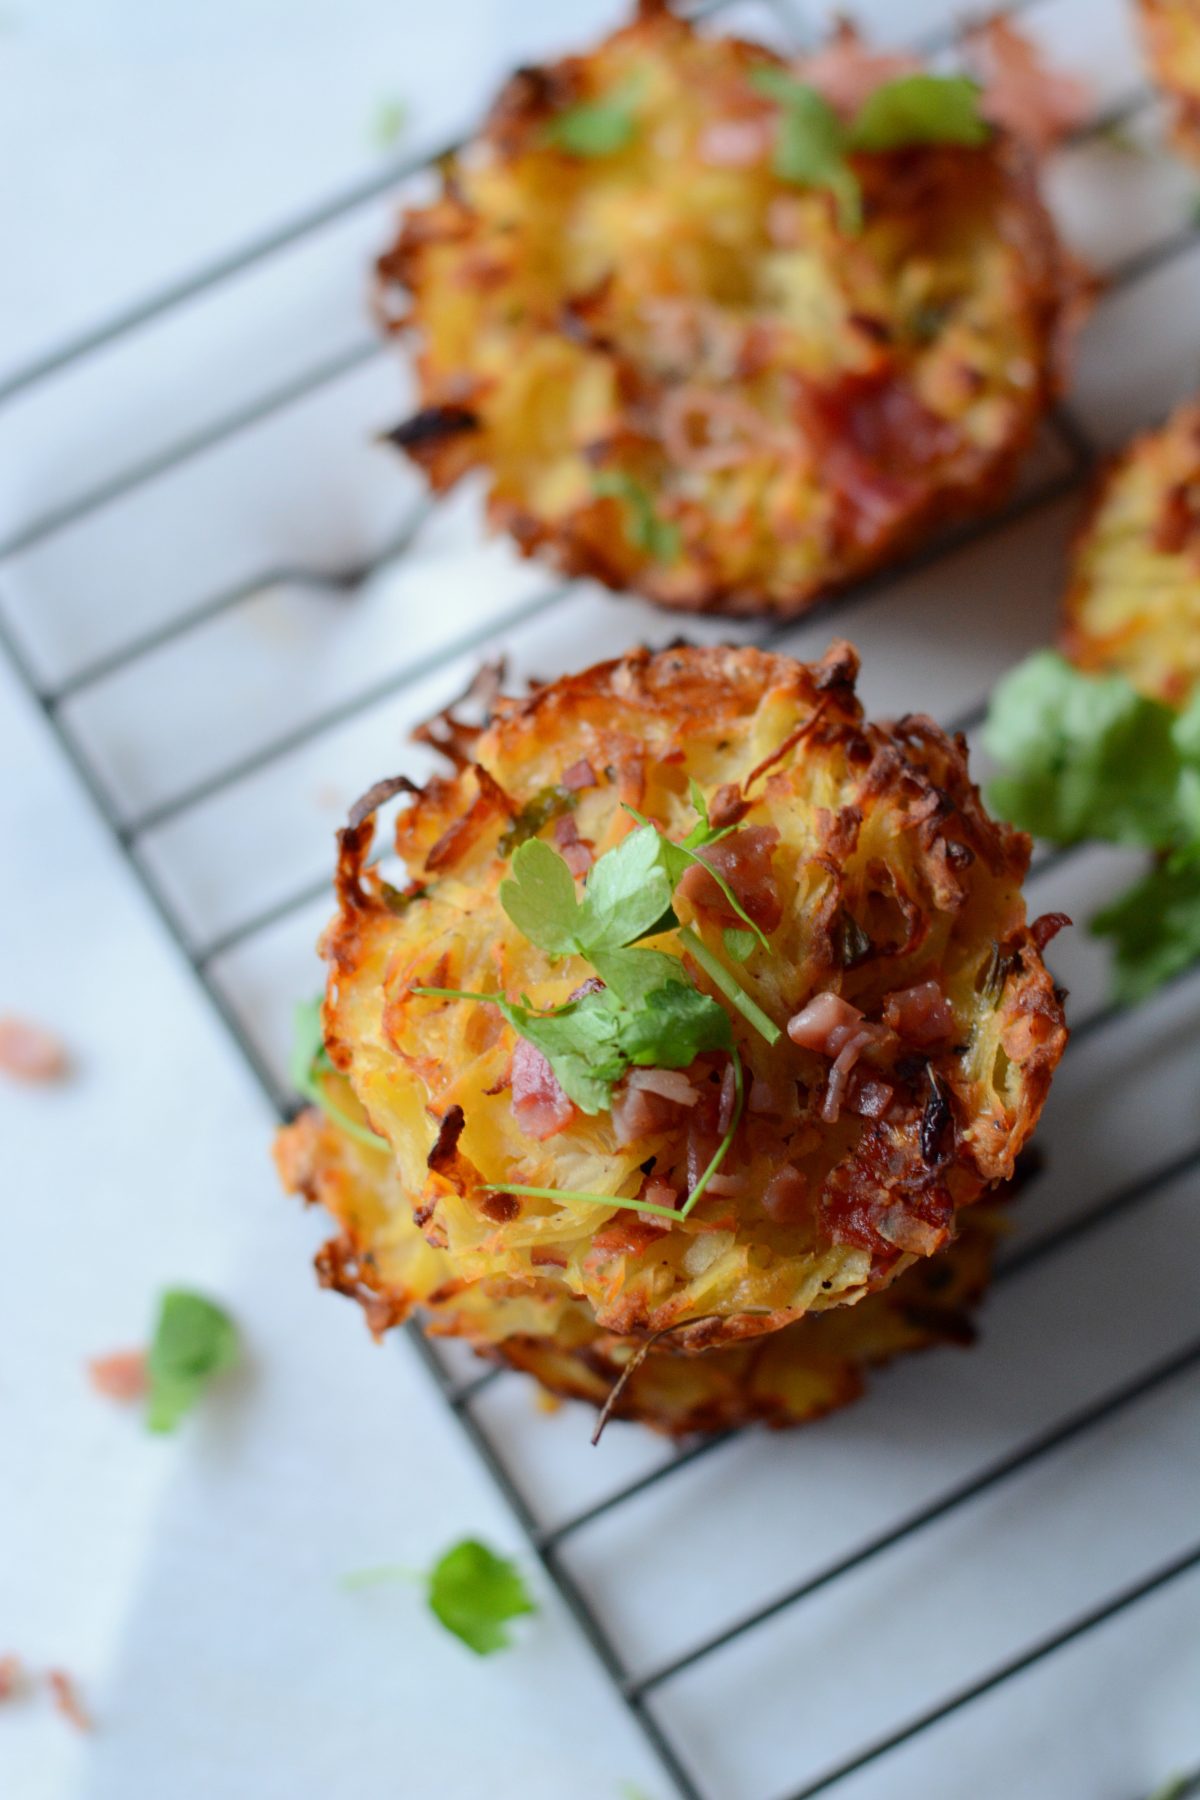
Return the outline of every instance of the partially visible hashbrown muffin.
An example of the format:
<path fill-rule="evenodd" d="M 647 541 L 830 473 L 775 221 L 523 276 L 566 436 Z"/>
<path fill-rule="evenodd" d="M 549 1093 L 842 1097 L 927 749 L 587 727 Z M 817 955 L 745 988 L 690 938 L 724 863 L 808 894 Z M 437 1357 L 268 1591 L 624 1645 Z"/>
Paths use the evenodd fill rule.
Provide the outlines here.
<path fill-rule="evenodd" d="M 1200 7 L 1195 0 L 1137 0 L 1152 72 L 1160 85 L 1171 98 L 1174 106 L 1174 136 L 1178 148 L 1192 160 L 1200 161 Z"/>
<path fill-rule="evenodd" d="M 1086 672 L 1123 675 L 1140 693 L 1179 708 L 1187 704 L 1200 680 L 1200 402 L 1193 400 L 1178 409 L 1165 424 L 1134 439 L 1103 473 L 1086 522 L 1076 541 L 1059 642 L 1064 653 Z"/>
<path fill-rule="evenodd" d="M 831 51 L 787 65 L 763 46 L 707 34 L 657 4 L 644 4 L 636 20 L 588 53 L 514 75 L 475 141 L 444 164 L 440 196 L 408 213 L 380 268 L 383 309 L 391 326 L 415 337 L 419 410 L 391 435 L 440 492 L 474 469 L 487 480 L 489 518 L 529 553 L 676 608 L 789 614 L 904 553 L 943 524 L 1001 501 L 1057 384 L 1062 317 L 1079 284 L 1038 195 L 1034 157 L 1024 140 L 969 116 L 956 141 L 919 141 L 836 157 L 827 142 L 886 79 L 912 80 L 908 59 L 874 55 L 843 32 Z M 826 187 L 794 178 L 827 151 Z"/>

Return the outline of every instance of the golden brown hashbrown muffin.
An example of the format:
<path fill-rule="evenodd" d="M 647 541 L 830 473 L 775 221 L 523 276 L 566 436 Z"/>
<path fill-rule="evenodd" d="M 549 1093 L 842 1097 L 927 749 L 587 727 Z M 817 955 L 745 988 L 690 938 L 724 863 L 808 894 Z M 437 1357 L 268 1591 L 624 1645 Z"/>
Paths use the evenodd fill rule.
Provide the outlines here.
<path fill-rule="evenodd" d="M 1030 840 L 988 819 L 967 774 L 964 747 L 919 715 L 888 726 L 865 723 L 853 690 L 858 658 L 843 644 L 815 666 L 735 647 L 638 652 L 543 687 L 524 700 L 495 700 L 487 728 L 447 734 L 457 772 L 412 792 L 395 834 L 412 885 L 401 894 L 368 866 L 376 805 L 404 782 L 383 783 L 360 803 L 341 838 L 338 912 L 322 942 L 330 969 L 323 1019 L 326 1050 L 390 1149 L 419 1226 L 467 1281 L 547 1282 L 587 1301 L 599 1328 L 625 1337 L 685 1325 L 690 1347 L 770 1332 L 808 1313 L 859 1300 L 951 1241 L 957 1213 L 1007 1177 L 1039 1114 L 1066 1037 L 1061 1005 L 1040 953 L 1057 920 L 1028 925 L 1020 889 Z"/>
<path fill-rule="evenodd" d="M 820 56 L 788 66 L 763 46 L 705 34 L 658 5 L 645 5 L 636 21 L 586 54 L 514 75 L 475 142 L 445 163 L 441 195 L 408 215 L 379 268 L 388 323 L 415 336 L 420 411 L 391 435 L 441 492 L 474 468 L 486 472 L 490 522 L 560 567 L 680 608 L 789 613 L 898 556 L 946 522 L 1000 502 L 1055 388 L 1063 308 L 1077 286 L 1040 199 L 1028 145 L 978 120 L 977 141 L 924 142 L 850 154 L 820 188 L 775 171 L 818 151 L 829 116 L 809 117 L 816 83 L 845 122 L 906 59 L 874 56 L 842 36 Z"/>
<path fill-rule="evenodd" d="M 1060 640 L 1062 651 L 1085 671 L 1123 675 L 1143 694 L 1180 708 L 1188 702 L 1200 680 L 1200 401 L 1182 406 L 1164 425 L 1135 439 L 1106 472 L 1075 548 Z"/>
<path fill-rule="evenodd" d="M 313 1109 L 278 1134 L 275 1156 L 284 1187 L 329 1210 L 340 1230 L 316 1257 L 322 1283 L 360 1300 L 372 1329 L 379 1333 L 418 1311 L 429 1335 L 464 1338 L 481 1355 L 528 1373 L 553 1394 L 604 1405 L 622 1373 L 644 1345 L 600 1330 L 584 1301 L 568 1296 L 558 1283 L 513 1284 L 502 1280 L 463 1283 L 446 1252 L 430 1246 L 413 1221 L 410 1202 L 384 1149 L 363 1146 Z M 966 1217 L 962 1233 L 936 1262 L 910 1269 L 889 1288 L 854 1307 L 828 1311 L 751 1342 L 686 1355 L 662 1340 L 641 1357 L 616 1398 L 611 1415 L 638 1420 L 670 1434 L 720 1430 L 757 1422 L 779 1427 L 807 1422 L 859 1397 L 868 1369 L 931 1344 L 972 1342 L 971 1313 L 985 1291 L 998 1221 L 993 1209 L 978 1207 Z M 354 1107 L 339 1078 L 338 1104 Z"/>
<path fill-rule="evenodd" d="M 1195 0 L 1138 0 L 1151 67 L 1155 78 L 1175 103 L 1174 124 L 1175 140 L 1180 150 L 1194 160 L 1200 160 L 1200 7 Z"/>

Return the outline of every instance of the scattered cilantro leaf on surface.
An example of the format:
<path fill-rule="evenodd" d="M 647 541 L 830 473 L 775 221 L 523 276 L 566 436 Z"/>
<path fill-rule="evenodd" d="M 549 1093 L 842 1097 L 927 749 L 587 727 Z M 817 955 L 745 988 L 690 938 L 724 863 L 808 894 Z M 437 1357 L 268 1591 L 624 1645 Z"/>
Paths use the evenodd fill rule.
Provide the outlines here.
<path fill-rule="evenodd" d="M 157 1323 L 147 1357 L 147 1426 L 151 1431 L 165 1433 L 174 1430 L 216 1376 L 236 1363 L 239 1351 L 237 1330 L 231 1318 L 219 1305 L 201 1295 L 184 1289 L 169 1289 L 162 1295 Z"/>
<path fill-rule="evenodd" d="M 637 103 L 640 97 L 642 85 L 635 77 L 616 85 L 607 95 L 564 108 L 545 128 L 544 141 L 574 156 L 586 158 L 607 157 L 629 146 L 637 130 Z"/>
<path fill-rule="evenodd" d="M 480 1657 L 507 1648 L 512 1640 L 507 1623 L 518 1617 L 534 1614 L 538 1609 L 515 1562 L 500 1556 L 479 1540 L 466 1539 L 449 1548 L 432 1567 L 428 1579 L 428 1603 L 437 1620 Z"/>
<path fill-rule="evenodd" d="M 619 470 L 600 470 L 593 476 L 593 489 L 597 496 L 617 499 L 623 504 L 625 535 L 629 543 L 659 563 L 670 564 L 678 558 L 683 542 L 678 524 L 660 516 L 646 487 L 628 472 Z"/>
<path fill-rule="evenodd" d="M 582 953 L 627 947 L 652 932 L 670 911 L 673 883 L 663 865 L 659 833 L 654 827 L 644 824 L 596 862 L 588 877 L 581 913 L 579 940 Z"/>
<path fill-rule="evenodd" d="M 621 1026 L 619 1041 L 622 1053 L 633 1065 L 686 1070 L 703 1051 L 732 1050 L 732 1030 L 728 1015 L 718 1003 L 681 978 L 648 992 L 643 1006 L 629 1014 Z"/>
<path fill-rule="evenodd" d="M 886 82 L 868 96 L 848 129 L 849 148 L 869 152 L 885 152 L 913 145 L 947 144 L 973 147 L 987 142 L 992 130 L 979 111 L 980 85 L 969 78 L 917 72 Z"/>
<path fill-rule="evenodd" d="M 989 785 L 990 803 L 1020 828 L 1067 845 L 1090 837 L 1118 843 L 1163 847 L 1174 842 L 1180 832 L 1180 780 L 1183 764 L 1175 734 L 1177 721 L 1169 707 L 1140 695 L 1120 676 L 1100 677 L 1083 674 L 1056 652 L 1046 650 L 1029 657 L 1002 681 L 994 693 L 984 731 L 984 745 L 1006 770 Z"/>
<path fill-rule="evenodd" d="M 322 999 L 320 995 L 311 1001 L 298 1003 L 294 1011 L 293 1043 L 289 1063 L 289 1077 L 296 1091 L 326 1114 L 342 1131 L 367 1147 L 377 1149 L 387 1143 L 367 1126 L 349 1116 L 327 1093 L 322 1076 L 335 1072 L 325 1049 L 322 1021 Z"/>
<path fill-rule="evenodd" d="M 371 123 L 370 138 L 375 148 L 384 151 L 393 147 L 404 134 L 408 127 L 410 111 L 406 102 L 397 96 L 389 96 L 380 100 L 376 107 Z"/>

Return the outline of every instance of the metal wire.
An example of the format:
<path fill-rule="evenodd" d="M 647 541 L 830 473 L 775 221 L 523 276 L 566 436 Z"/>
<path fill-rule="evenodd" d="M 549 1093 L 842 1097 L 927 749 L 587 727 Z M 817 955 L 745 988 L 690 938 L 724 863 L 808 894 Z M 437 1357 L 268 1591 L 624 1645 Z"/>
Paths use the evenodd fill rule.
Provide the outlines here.
<path fill-rule="evenodd" d="M 538 591 L 500 617 L 322 711 L 127 819 L 72 724 L 65 704 L 280 583 L 350 590 L 408 548 L 428 513 L 424 501 L 373 554 L 345 568 L 279 567 L 213 594 L 50 685 L 40 682 L 9 611 L 0 604 L 0 646 L 38 706 L 180 956 L 190 967 L 274 1113 L 285 1118 L 292 1103 L 213 976 L 218 958 L 319 898 L 329 881 L 307 882 L 198 947 L 140 847 L 146 834 L 473 650 L 487 638 L 550 612 L 572 590 L 566 585 Z M 457 1383 L 419 1330 L 412 1342 L 526 1533 L 528 1542 L 684 1800 L 704 1800 L 704 1792 L 649 1703 L 673 1678 L 946 1518 L 1200 1367 L 1200 1338 L 1118 1385 L 971 1473 L 805 1578 L 639 1674 L 627 1669 L 605 1624 L 572 1574 L 563 1553 L 588 1527 L 706 1459 L 735 1453 L 733 1433 L 695 1441 L 652 1469 L 552 1525 L 543 1524 L 483 1422 L 475 1403 L 501 1378 L 495 1369 Z M 424 159 L 395 163 L 53 349 L 0 383 L 0 405 L 13 400 L 386 193 L 424 166 Z M 40 543 L 367 361 L 377 347 L 362 340 L 27 522 L 0 544 L 0 563 Z M 810 1800 L 1196 1568 L 1200 1546 L 1179 1555 L 796 1790 L 787 1800 Z M 1010 1283 L 1200 1170 L 1199 1143 L 1098 1199 L 1087 1211 L 1006 1255 L 994 1279 Z M 1095 450 L 1071 413 L 1059 407 L 1051 419 L 1070 466 L 992 518 L 965 528 L 911 561 L 915 571 L 1079 489 L 1095 462 Z M 1113 272 L 1110 289 L 1132 285 L 1200 243 L 1196 229 L 1185 229 L 1127 260 Z M 1114 1028 L 1121 1014 L 1103 1006 L 1074 1027 L 1074 1045 Z M 1042 855 L 1030 879 L 1040 880 L 1078 853 L 1067 849 Z M 1140 93 L 1088 127 L 1099 131 L 1147 103 Z M 837 616 L 881 590 L 882 577 L 839 599 Z M 984 715 L 983 696 L 956 720 L 956 729 L 975 730 Z M 786 0 L 767 0 L 787 27 L 796 28 Z M 764 633 L 764 642 L 780 642 L 792 627 L 781 625 Z M 945 48 L 954 34 L 937 33 L 924 48 Z M 1018 0 L 1009 10 L 1028 10 L 1044 0 Z"/>

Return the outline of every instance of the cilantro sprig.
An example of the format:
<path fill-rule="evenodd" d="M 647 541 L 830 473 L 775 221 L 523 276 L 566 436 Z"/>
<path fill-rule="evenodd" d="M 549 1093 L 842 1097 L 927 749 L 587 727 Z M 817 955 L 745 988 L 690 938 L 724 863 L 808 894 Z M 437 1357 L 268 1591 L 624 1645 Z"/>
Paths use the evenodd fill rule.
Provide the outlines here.
<path fill-rule="evenodd" d="M 426 1572 L 399 1565 L 385 1565 L 351 1572 L 342 1578 L 342 1587 L 352 1591 L 395 1580 L 420 1582 L 425 1588 L 427 1604 L 440 1623 L 480 1657 L 507 1648 L 513 1642 L 507 1624 L 516 1618 L 535 1614 L 538 1609 L 515 1562 L 499 1555 L 479 1539 L 467 1538 L 449 1547 Z"/>
<path fill-rule="evenodd" d="M 364 1125 L 350 1117 L 328 1094 L 323 1077 L 336 1072 L 326 1052 L 321 1018 L 322 1000 L 319 996 L 311 1001 L 298 1003 L 294 1013 L 293 1044 L 289 1067 L 290 1078 L 296 1091 L 323 1111 L 345 1133 L 368 1148 L 378 1149 L 387 1142 Z"/>
<path fill-rule="evenodd" d="M 966 77 L 915 73 L 884 83 L 874 91 L 847 124 L 819 90 L 776 66 L 760 66 L 748 78 L 757 91 L 778 104 L 780 110 L 772 165 L 779 178 L 804 186 L 828 190 L 836 200 L 840 228 L 847 233 L 858 232 L 862 223 L 862 187 L 849 159 L 857 152 L 882 153 L 918 145 L 953 144 L 974 147 L 988 141 L 991 129 L 979 111 L 980 86 Z"/>
<path fill-rule="evenodd" d="M 1157 856 L 1143 879 L 1092 920 L 1091 931 L 1114 942 L 1114 991 L 1124 1003 L 1140 999 L 1200 957 L 1200 694 L 1182 714 L 1139 693 L 1122 677 L 1084 674 L 1054 651 L 1042 651 L 1025 660 L 996 688 L 984 730 L 984 743 L 1004 771 L 990 783 L 988 800 L 1017 826 L 1064 846 L 1091 839 L 1144 848 Z"/>
<path fill-rule="evenodd" d="M 432 986 L 413 987 L 416 996 L 495 1005 L 512 1028 L 545 1056 L 566 1096 L 586 1115 L 611 1110 L 614 1088 L 633 1066 L 686 1069 L 705 1051 L 727 1051 L 734 1069 L 735 1101 L 731 1122 L 710 1163 L 679 1210 L 640 1202 L 634 1197 L 496 1183 L 492 1191 L 656 1212 L 672 1218 L 688 1216 L 730 1150 L 744 1106 L 744 1070 L 728 1014 L 718 1001 L 696 988 L 681 959 L 642 942 L 673 931 L 719 990 L 768 1043 L 777 1043 L 781 1031 L 691 928 L 681 926 L 673 904 L 675 887 L 691 865 L 703 864 L 746 929 L 735 931 L 730 955 L 743 962 L 757 944 L 770 949 L 765 935 L 747 914 L 723 875 L 699 854 L 729 832 L 712 826 L 703 792 L 693 782 L 690 795 L 698 819 L 680 845 L 630 807 L 638 827 L 594 864 L 581 897 L 566 862 L 543 840 L 536 837 L 518 846 L 498 896 L 512 924 L 550 959 L 576 955 L 589 962 L 601 982 L 555 1009 L 536 1009 L 526 995 L 518 1002 L 503 994 Z"/>
<path fill-rule="evenodd" d="M 170 1289 L 162 1294 L 156 1327 L 146 1360 L 147 1383 L 146 1424 L 155 1433 L 171 1433 L 196 1403 L 214 1378 L 237 1363 L 239 1348 L 237 1328 L 226 1311 L 207 1297 L 185 1289 Z"/>

